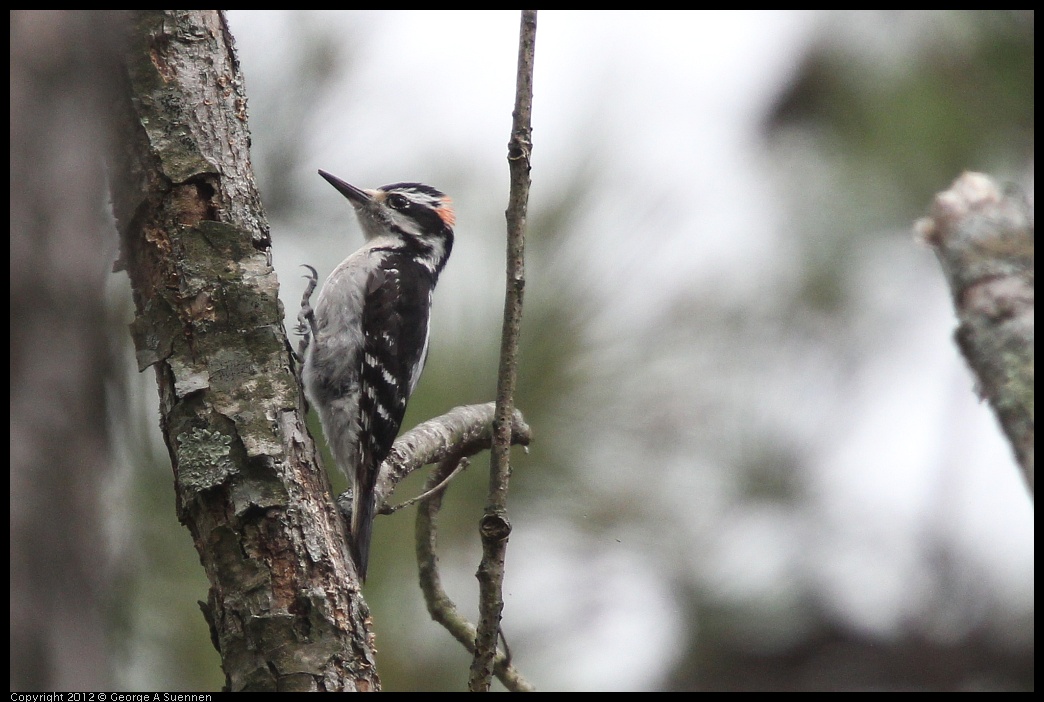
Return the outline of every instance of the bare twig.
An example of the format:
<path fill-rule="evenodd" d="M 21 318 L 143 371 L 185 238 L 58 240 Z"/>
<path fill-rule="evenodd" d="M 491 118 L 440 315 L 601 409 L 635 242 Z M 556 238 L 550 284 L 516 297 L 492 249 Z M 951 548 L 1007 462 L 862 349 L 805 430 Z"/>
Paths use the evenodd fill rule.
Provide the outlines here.
<path fill-rule="evenodd" d="M 508 147 L 510 178 L 509 206 L 506 213 L 508 238 L 506 294 L 498 381 L 494 441 L 491 451 L 490 485 L 488 500 L 480 526 L 483 549 L 483 557 L 476 575 L 480 585 L 479 622 L 469 680 L 470 691 L 488 691 L 492 679 L 493 663 L 503 607 L 502 583 L 507 541 L 511 528 L 505 508 L 510 471 L 510 424 L 514 406 L 514 394 L 517 371 L 517 350 L 525 279 L 524 266 L 524 237 L 530 180 L 532 83 L 537 17 L 537 10 L 522 10 L 513 125 Z"/>
<path fill-rule="evenodd" d="M 443 588 L 437 567 L 436 542 L 436 521 L 442 503 L 443 491 L 426 489 L 426 493 L 433 493 L 419 506 L 416 524 L 416 546 L 421 588 L 430 614 L 435 621 L 441 624 L 470 652 L 474 653 L 477 630 L 457 608 Z M 498 651 L 493 660 L 494 673 L 509 691 L 534 691 L 533 686 L 514 668 L 506 654 Z M 447 482 L 447 474 L 460 469 L 454 456 L 444 459 L 430 476 L 426 487 Z"/>
<path fill-rule="evenodd" d="M 959 321 L 955 340 L 977 377 L 981 396 L 989 400 L 1011 444 L 1032 495 L 1034 482 L 1034 287 L 1034 226 L 1032 206 L 1021 193 L 1003 192 L 988 176 L 965 172 L 948 191 L 936 195 L 930 216 L 917 223 L 918 232 L 934 249 L 950 284 Z"/>
<path fill-rule="evenodd" d="M 464 471 L 470 464 L 470 460 L 463 458 L 456 466 L 449 475 L 433 487 L 427 488 L 420 494 L 401 503 L 394 505 L 385 505 L 381 510 L 381 514 L 391 514 L 405 508 L 429 498 L 446 489 L 453 478 Z"/>
<path fill-rule="evenodd" d="M 470 652 L 474 653 L 476 629 L 458 610 L 441 585 L 437 564 L 435 519 L 441 505 L 444 488 L 455 474 L 461 470 L 468 457 L 492 446 L 495 403 L 456 407 L 443 416 L 422 423 L 397 440 L 390 456 L 383 465 L 377 489 L 379 505 L 384 501 L 400 480 L 425 464 L 439 463 L 428 479 L 423 495 L 410 501 L 421 501 L 416 524 L 416 549 L 421 588 L 432 618 L 447 628 Z M 495 673 L 505 686 L 512 690 L 533 690 L 532 686 L 508 664 L 502 653 L 497 655 L 493 663 Z M 532 435 L 520 412 L 514 410 L 510 424 L 511 443 L 527 446 Z"/>

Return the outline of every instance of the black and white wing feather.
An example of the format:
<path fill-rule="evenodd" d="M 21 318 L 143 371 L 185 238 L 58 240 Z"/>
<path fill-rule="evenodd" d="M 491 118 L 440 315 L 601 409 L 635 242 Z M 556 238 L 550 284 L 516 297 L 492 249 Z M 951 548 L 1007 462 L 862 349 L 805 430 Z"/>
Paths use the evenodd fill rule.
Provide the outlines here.
<path fill-rule="evenodd" d="M 361 573 L 366 572 L 375 506 L 373 493 L 381 463 L 387 458 L 402 422 L 408 401 L 420 376 L 427 356 L 431 296 L 436 280 L 427 269 L 402 252 L 376 249 L 372 253 L 383 255 L 381 265 L 372 271 L 367 282 L 362 318 L 363 344 L 360 372 L 358 455 L 353 496 L 352 529 L 354 554 Z"/>

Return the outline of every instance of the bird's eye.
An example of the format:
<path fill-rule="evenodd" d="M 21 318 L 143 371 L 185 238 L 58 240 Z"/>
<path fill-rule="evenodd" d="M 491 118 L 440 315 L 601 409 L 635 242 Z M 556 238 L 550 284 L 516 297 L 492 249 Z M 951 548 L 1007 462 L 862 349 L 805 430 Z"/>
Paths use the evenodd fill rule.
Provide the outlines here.
<path fill-rule="evenodd" d="M 386 200 L 387 204 L 394 209 L 399 210 L 404 210 L 408 208 L 410 202 L 403 196 L 395 193 L 388 195 Z"/>

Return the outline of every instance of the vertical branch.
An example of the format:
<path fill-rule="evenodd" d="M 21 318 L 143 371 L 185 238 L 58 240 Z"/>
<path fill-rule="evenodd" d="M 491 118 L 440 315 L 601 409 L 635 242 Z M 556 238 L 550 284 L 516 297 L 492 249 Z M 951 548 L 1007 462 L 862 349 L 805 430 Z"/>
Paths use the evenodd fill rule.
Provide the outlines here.
<path fill-rule="evenodd" d="M 510 453 L 514 394 L 517 372 L 517 351 L 525 281 L 524 262 L 524 237 L 530 178 L 532 89 L 537 10 L 523 10 L 521 19 L 513 126 L 508 148 L 510 183 L 509 203 L 507 211 L 507 252 L 506 291 L 491 460 L 489 496 L 480 527 L 483 555 L 477 574 L 480 587 L 480 611 L 475 650 L 469 681 L 470 691 L 488 691 L 493 673 L 493 665 L 503 606 L 502 588 L 507 541 L 511 528 L 505 509 L 510 472 Z"/>

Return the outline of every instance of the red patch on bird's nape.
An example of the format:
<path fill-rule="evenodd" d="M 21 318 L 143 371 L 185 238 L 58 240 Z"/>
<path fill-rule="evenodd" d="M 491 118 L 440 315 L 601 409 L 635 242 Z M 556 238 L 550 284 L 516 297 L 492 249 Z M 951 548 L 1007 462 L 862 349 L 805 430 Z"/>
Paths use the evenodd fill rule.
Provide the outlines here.
<path fill-rule="evenodd" d="M 448 227 L 453 227 L 455 223 L 455 212 L 452 203 L 452 199 L 445 195 L 441 200 L 441 206 L 436 210 L 438 215 L 446 225 Z"/>

